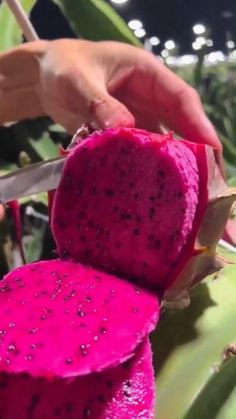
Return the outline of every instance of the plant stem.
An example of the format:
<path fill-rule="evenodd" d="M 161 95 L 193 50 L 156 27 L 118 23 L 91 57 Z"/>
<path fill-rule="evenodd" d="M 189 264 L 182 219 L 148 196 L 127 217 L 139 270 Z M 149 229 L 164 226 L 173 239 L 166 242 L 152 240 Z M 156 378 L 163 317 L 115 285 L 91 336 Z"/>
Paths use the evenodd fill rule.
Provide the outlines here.
<path fill-rule="evenodd" d="M 23 8 L 18 0 L 5 0 L 15 17 L 24 34 L 25 37 L 28 42 L 38 40 L 39 38 L 35 30 L 28 17 Z"/>

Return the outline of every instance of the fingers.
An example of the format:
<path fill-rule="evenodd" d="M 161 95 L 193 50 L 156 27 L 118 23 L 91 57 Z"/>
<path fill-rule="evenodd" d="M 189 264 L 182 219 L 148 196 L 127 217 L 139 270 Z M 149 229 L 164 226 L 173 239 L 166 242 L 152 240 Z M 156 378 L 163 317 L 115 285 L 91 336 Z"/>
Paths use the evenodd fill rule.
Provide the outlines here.
<path fill-rule="evenodd" d="M 65 109 L 72 115 L 77 116 L 78 122 L 78 126 L 73 118 L 73 120 L 64 122 L 70 131 L 71 132 L 75 125 L 77 130 L 80 122 L 88 123 L 95 129 L 103 129 L 111 127 L 120 126 L 132 127 L 136 124 L 133 116 L 129 111 L 126 106 L 113 97 L 108 94 L 103 79 L 97 78 L 96 83 L 92 82 L 96 78 L 96 74 L 86 75 L 84 73 L 81 69 L 77 70 L 74 67 L 73 71 L 68 72 L 59 77 L 57 81 L 58 87 L 61 93 L 61 106 Z"/>
<path fill-rule="evenodd" d="M 138 114 L 143 113 L 142 121 L 147 115 L 150 123 L 150 117 L 172 130 L 181 136 L 191 141 L 199 142 L 208 144 L 220 150 L 222 146 L 214 128 L 205 113 L 200 99 L 196 91 L 170 70 L 159 60 L 154 55 L 143 50 L 127 46 L 126 50 L 116 43 L 113 48 L 113 53 L 117 49 L 116 57 L 123 57 L 119 60 L 127 63 L 127 69 L 128 77 L 124 77 L 121 64 L 117 62 L 117 58 L 115 63 L 116 67 L 115 75 L 109 80 L 111 91 L 118 97 L 123 97 L 122 101 L 131 109 L 136 108 Z"/>
<path fill-rule="evenodd" d="M 193 141 L 208 144 L 222 151 L 222 146 L 220 141 L 213 126 L 205 114 L 200 98 L 196 91 L 163 65 L 162 63 L 155 60 L 155 65 L 153 62 L 153 73 L 154 101 L 153 106 L 156 106 L 159 112 L 161 121 L 168 127 L 187 139 Z"/>
<path fill-rule="evenodd" d="M 19 121 L 24 119 L 33 118 L 46 115 L 43 109 L 39 99 L 33 87 L 29 86 L 30 87 L 18 88 L 20 89 L 2 90 L 0 88 L 0 125 L 6 122 L 15 121 Z"/>
<path fill-rule="evenodd" d="M 4 206 L 0 204 L 0 222 L 3 221 L 3 220 L 5 216 L 5 210 Z"/>

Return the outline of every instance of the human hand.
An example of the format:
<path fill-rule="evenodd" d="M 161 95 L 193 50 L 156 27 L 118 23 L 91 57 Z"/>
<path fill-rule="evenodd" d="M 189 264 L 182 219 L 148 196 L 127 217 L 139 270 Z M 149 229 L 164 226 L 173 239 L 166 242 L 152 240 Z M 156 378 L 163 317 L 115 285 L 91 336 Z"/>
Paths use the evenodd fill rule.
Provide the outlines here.
<path fill-rule="evenodd" d="M 199 97 L 196 91 L 171 71 L 152 54 L 144 50 L 128 45 L 110 41 L 94 42 L 79 40 L 62 39 L 44 43 L 39 54 L 28 55 L 28 67 L 32 67 L 32 71 L 25 68 L 24 83 L 21 84 L 21 93 L 18 86 L 18 95 L 13 102 L 18 104 L 17 119 L 38 116 L 45 114 L 49 115 L 57 122 L 61 123 L 70 133 L 74 133 L 83 123 L 89 123 L 94 128 L 105 128 L 113 126 L 135 126 L 153 131 L 159 131 L 162 125 L 174 131 L 181 136 L 193 141 L 205 143 L 221 149 L 221 144 L 213 127 L 205 114 Z M 28 51 L 41 43 L 31 43 L 20 47 Z M 9 97 L 13 100 L 14 94 L 13 88 Z M 0 110 L 1 108 L 1 94 L 0 96 Z M 16 118 L 12 115 L 11 120 Z"/>

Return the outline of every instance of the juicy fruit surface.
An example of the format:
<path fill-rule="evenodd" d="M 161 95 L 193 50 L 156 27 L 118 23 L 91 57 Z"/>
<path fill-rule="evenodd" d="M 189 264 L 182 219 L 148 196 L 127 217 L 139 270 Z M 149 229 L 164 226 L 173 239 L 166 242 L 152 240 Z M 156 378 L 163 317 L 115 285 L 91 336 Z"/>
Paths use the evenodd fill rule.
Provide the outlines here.
<path fill-rule="evenodd" d="M 17 269 L 6 276 L 0 283 L 0 370 L 14 373 L 27 372 L 34 376 L 49 377 L 71 377 L 95 371 L 100 371 L 106 367 L 119 364 L 132 356 L 137 345 L 149 333 L 154 329 L 159 313 L 157 298 L 151 294 L 115 277 L 75 263 L 56 260 L 52 261 L 38 262 Z"/>
<path fill-rule="evenodd" d="M 153 419 L 154 397 L 154 378 L 152 366 L 150 343 L 147 340 L 137 348 L 135 356 L 125 363 L 101 373 L 96 373 L 86 376 L 68 380 L 59 379 L 50 381 L 25 375 L 10 374 L 4 373 L 0 374 L 0 417 L 6 419 L 53 419 L 57 418 L 66 419 L 137 419 Z"/>
<path fill-rule="evenodd" d="M 199 184 L 197 163 L 193 152 L 188 146 L 167 136 L 162 136 L 135 129 L 118 128 L 95 134 L 80 144 L 68 157 L 60 184 L 56 193 L 52 221 L 53 230 L 60 256 L 92 265 L 125 278 L 130 278 L 153 286 L 162 283 L 176 266 L 180 255 L 189 238 L 192 228 L 198 202 Z"/>

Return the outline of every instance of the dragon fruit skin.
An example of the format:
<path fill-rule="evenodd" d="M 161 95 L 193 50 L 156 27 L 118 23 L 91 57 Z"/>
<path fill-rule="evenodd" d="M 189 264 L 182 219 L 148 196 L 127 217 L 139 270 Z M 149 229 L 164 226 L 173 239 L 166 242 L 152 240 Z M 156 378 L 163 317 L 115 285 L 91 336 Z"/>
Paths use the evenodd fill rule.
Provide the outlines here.
<path fill-rule="evenodd" d="M 150 419 L 154 417 L 154 397 L 155 393 L 154 376 L 152 366 L 152 356 L 149 342 L 146 338 L 143 343 L 139 345 L 134 356 L 128 362 L 101 372 L 71 379 L 56 378 L 49 380 L 24 374 L 0 373 L 0 417 L 6 419 L 53 419 L 57 417 L 64 419 L 132 419 L 136 418 L 145 419 Z"/>
<path fill-rule="evenodd" d="M 211 147 L 186 141 L 177 141 L 170 135 L 159 135 L 136 129 L 116 128 L 101 132 L 95 133 L 77 145 L 70 153 L 66 162 L 60 184 L 55 195 L 52 216 L 52 228 L 60 256 L 85 263 L 127 279 L 131 279 L 143 285 L 157 289 L 158 293 L 170 302 L 178 300 L 187 289 L 221 266 L 215 255 L 215 247 L 224 229 L 236 191 L 228 189 L 216 160 L 216 153 Z"/>
<path fill-rule="evenodd" d="M 132 357 L 137 346 L 154 328 L 158 319 L 159 311 L 157 298 L 152 294 L 118 278 L 75 263 L 56 260 L 38 262 L 21 267 L 7 275 L 0 283 L 0 371 L 11 373 L 28 373 L 32 376 L 39 377 L 73 377 L 103 370 L 104 368 L 117 365 Z"/>

